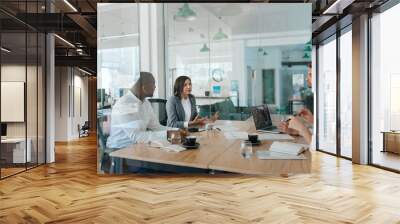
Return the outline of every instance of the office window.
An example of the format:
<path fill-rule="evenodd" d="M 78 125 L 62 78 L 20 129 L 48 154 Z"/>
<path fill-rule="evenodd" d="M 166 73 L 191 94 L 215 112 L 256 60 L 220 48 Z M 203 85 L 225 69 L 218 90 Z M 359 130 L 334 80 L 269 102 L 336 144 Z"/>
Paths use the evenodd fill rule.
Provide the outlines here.
<path fill-rule="evenodd" d="M 203 4 L 188 4 L 197 15 L 196 19 L 192 21 L 179 17 L 177 13 L 184 4 L 165 4 L 166 40 L 166 83 L 167 97 L 171 96 L 174 82 L 177 77 L 186 75 L 191 78 L 193 86 L 192 94 L 197 98 L 200 114 L 204 116 L 209 116 L 218 109 L 223 119 L 244 120 L 250 116 L 249 107 L 263 104 L 267 104 L 273 114 L 291 114 L 304 107 L 310 105 L 308 96 L 312 94 L 306 85 L 307 63 L 311 62 L 311 53 L 312 49 L 308 18 L 310 9 L 309 5 L 261 4 L 213 4 L 212 6 Z M 270 15 L 268 20 L 264 19 L 266 14 Z"/>
<path fill-rule="evenodd" d="M 336 89 L 336 40 L 334 36 L 319 46 L 318 53 L 319 70 L 318 73 L 318 117 L 317 115 L 318 123 L 318 149 L 328 152 L 336 154 L 336 97 Z"/>
<path fill-rule="evenodd" d="M 341 155 L 350 158 L 352 157 L 352 93 L 352 37 L 351 26 L 340 36 L 340 108 L 341 134 L 340 139 L 341 145 L 340 149 L 341 151 Z"/>
<path fill-rule="evenodd" d="M 372 123 L 371 127 L 372 139 L 372 163 L 378 165 L 393 169 L 400 170 L 400 158 L 398 149 L 400 149 L 400 135 L 395 132 L 400 130 L 400 105 L 398 97 L 400 94 L 400 72 L 398 54 L 400 51 L 400 42 L 399 44 L 400 34 L 396 28 L 400 19 L 400 5 L 397 5 L 380 14 L 376 14 L 372 19 L 372 69 L 371 86 L 372 90 L 371 101 L 371 119 Z M 385 140 L 383 132 L 391 132 L 392 130 L 396 133 L 385 133 Z"/>

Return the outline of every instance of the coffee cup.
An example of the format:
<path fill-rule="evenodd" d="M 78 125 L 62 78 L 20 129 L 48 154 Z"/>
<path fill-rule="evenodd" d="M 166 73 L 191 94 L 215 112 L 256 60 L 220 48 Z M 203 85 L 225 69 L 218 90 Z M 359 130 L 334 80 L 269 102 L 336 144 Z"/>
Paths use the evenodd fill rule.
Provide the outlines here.
<path fill-rule="evenodd" d="M 258 140 L 258 135 L 256 134 L 248 134 L 248 140 L 253 143 L 256 143 Z"/>
<path fill-rule="evenodd" d="M 195 136 L 186 136 L 186 142 L 185 140 L 186 145 L 190 146 L 194 146 L 196 143 L 196 141 L 197 137 Z"/>

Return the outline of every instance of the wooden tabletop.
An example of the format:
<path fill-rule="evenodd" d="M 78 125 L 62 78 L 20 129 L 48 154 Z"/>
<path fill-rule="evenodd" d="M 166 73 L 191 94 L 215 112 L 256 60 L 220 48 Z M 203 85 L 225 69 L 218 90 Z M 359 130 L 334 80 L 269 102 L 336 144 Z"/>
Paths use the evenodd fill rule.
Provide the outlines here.
<path fill-rule="evenodd" d="M 197 149 L 183 151 L 178 153 L 174 152 L 167 152 L 162 149 L 149 147 L 147 144 L 137 144 L 111 153 L 110 156 L 119 158 L 130 159 L 173 165 L 192 167 L 198 168 L 219 170 L 233 172 L 249 174 L 278 174 L 301 173 L 309 173 L 311 168 L 311 154 L 308 152 L 304 153 L 307 159 L 303 160 L 286 159 L 284 160 L 262 160 L 257 158 L 255 154 L 256 150 L 267 150 L 273 141 L 262 141 L 262 145 L 253 148 L 254 153 L 252 157 L 248 159 L 242 157 L 240 150 L 241 140 L 231 139 L 227 139 L 222 132 L 213 129 L 213 131 L 193 133 L 193 135 L 199 136 L 200 147 Z M 246 121 L 217 121 L 217 125 L 222 125 L 227 127 L 231 126 L 236 128 L 241 131 L 255 132 L 253 121 L 250 119 Z"/>
<path fill-rule="evenodd" d="M 186 150 L 178 153 L 176 152 L 168 152 L 162 149 L 157 148 L 153 148 L 146 144 L 136 144 L 126 148 L 112 152 L 110 156 L 119 158 L 130 159 L 173 165 L 184 166 L 207 169 L 210 163 L 227 150 L 230 145 L 234 144 L 237 140 L 228 140 L 220 131 L 215 130 L 211 131 L 205 131 L 191 134 L 199 137 L 200 148 L 196 149 Z M 245 131 L 251 127 L 248 122 L 234 121 L 217 121 L 216 125 L 231 125 L 239 128 Z"/>

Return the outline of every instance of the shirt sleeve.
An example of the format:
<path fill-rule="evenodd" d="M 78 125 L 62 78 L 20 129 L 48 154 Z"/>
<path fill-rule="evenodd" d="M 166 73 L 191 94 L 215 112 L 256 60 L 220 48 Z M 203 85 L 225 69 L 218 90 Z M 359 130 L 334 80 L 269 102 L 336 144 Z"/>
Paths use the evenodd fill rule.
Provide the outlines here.
<path fill-rule="evenodd" d="M 189 122 L 184 122 L 184 128 L 188 128 Z"/>

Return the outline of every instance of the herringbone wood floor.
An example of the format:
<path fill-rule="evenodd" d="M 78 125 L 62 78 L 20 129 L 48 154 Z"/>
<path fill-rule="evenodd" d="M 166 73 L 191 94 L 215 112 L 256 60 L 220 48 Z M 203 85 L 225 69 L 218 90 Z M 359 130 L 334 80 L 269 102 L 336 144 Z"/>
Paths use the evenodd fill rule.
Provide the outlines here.
<path fill-rule="evenodd" d="M 91 137 L 67 144 L 57 144 L 56 156 L 57 163 L 40 167 L 7 179 L 0 181 L 0 223 L 173 223 L 382 223 L 400 223 L 400 175 L 381 170 L 373 167 L 353 165 L 348 161 L 317 152 L 313 152 L 313 174 L 292 176 L 288 178 L 233 175 L 218 176 L 204 175 L 183 176 L 179 175 L 160 176 L 152 175 L 102 176 L 96 175 L 96 145 L 95 138 Z"/>

